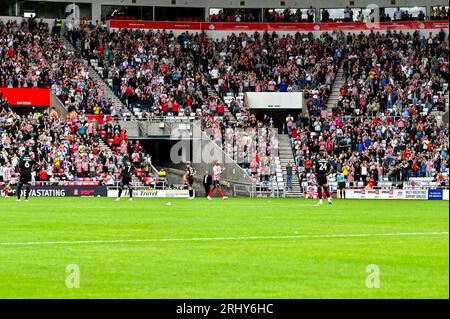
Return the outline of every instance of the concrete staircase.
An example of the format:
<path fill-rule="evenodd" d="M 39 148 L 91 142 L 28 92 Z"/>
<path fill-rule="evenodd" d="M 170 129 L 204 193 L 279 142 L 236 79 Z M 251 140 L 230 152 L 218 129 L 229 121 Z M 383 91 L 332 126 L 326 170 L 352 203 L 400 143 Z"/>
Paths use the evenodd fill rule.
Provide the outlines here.
<path fill-rule="evenodd" d="M 441 94 L 443 94 L 446 102 L 444 112 L 439 111 L 435 108 L 433 108 L 430 114 L 436 117 L 437 121 L 438 124 L 441 125 L 443 121 L 443 117 L 445 113 L 449 111 L 449 102 L 450 104 L 449 97 L 449 90 L 448 83 L 445 83 L 443 87 L 442 91 L 436 92 L 437 94 L 432 98 L 435 103 L 438 99 L 438 94 L 443 95 Z"/>
<path fill-rule="evenodd" d="M 102 90 L 105 98 L 111 100 L 112 104 L 116 111 L 118 116 L 121 118 L 130 118 L 128 119 L 134 118 L 133 114 L 127 106 L 116 96 L 112 90 L 112 80 L 108 78 L 106 83 L 100 75 L 102 72 L 102 68 L 98 66 L 98 60 L 92 58 L 89 62 L 89 72 L 94 79 L 95 79 Z"/>
<path fill-rule="evenodd" d="M 225 101 L 224 115 L 225 115 L 229 118 L 230 122 L 235 122 L 237 121 L 236 118 L 229 108 L 229 101 L 228 104 L 226 99 L 224 99 Z M 217 90 L 214 88 L 208 87 L 208 95 L 211 96 L 215 96 L 217 99 L 218 100 L 220 99 Z"/>
<path fill-rule="evenodd" d="M 340 95 L 339 92 L 340 87 L 345 83 L 345 78 L 343 78 L 344 73 L 343 72 L 343 68 L 341 67 L 340 66 L 335 77 L 335 80 L 332 86 L 332 92 L 328 99 L 327 104 L 327 109 L 329 114 L 331 114 L 332 109 L 335 104 L 337 104 Z"/>
<path fill-rule="evenodd" d="M 117 116 L 120 118 L 130 118 L 131 114 L 128 108 L 124 105 L 103 80 L 94 68 L 90 66 L 90 62 L 84 59 L 90 77 L 95 81 L 97 86 L 102 90 L 104 99 L 107 100 L 111 99 L 113 108 L 116 112 Z M 68 37 L 63 36 L 62 39 L 66 47 L 67 48 L 75 52 L 77 50 L 73 45 L 67 38 Z"/>
<path fill-rule="evenodd" d="M 276 166 L 276 181 L 278 189 L 285 189 L 285 183 L 283 174 L 283 170 L 280 157 L 280 153 L 279 136 L 278 137 L 278 145 L 275 145 L 274 149 L 275 153 L 273 160 L 275 162 Z"/>
<path fill-rule="evenodd" d="M 224 96 L 224 100 L 226 107 L 227 111 L 231 113 L 231 110 L 230 105 L 232 100 L 234 96 L 233 93 L 230 92 L 229 94 L 228 92 L 226 96 Z M 236 101 L 242 104 L 244 100 L 244 93 L 240 92 L 242 93 L 238 93 L 238 94 L 236 97 Z M 237 114 L 238 116 L 239 118 L 239 114 Z M 234 118 L 235 118 L 234 114 L 233 117 Z"/>
<path fill-rule="evenodd" d="M 289 138 L 287 134 L 279 134 L 279 159 L 281 166 L 282 175 L 284 179 L 285 185 L 287 181 L 286 172 L 286 166 L 289 161 L 293 166 L 295 162 L 293 154 L 292 149 Z M 302 197 L 305 195 L 301 191 L 299 179 L 297 174 L 293 173 L 292 190 L 286 190 L 286 197 Z"/>

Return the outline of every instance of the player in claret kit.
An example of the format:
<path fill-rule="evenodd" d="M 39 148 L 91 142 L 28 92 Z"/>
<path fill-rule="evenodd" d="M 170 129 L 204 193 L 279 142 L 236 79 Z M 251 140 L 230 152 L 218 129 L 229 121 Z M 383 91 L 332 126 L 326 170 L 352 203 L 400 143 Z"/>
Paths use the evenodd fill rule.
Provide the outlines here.
<path fill-rule="evenodd" d="M 210 189 L 210 191 L 207 197 L 208 201 L 209 200 L 213 199 L 211 197 L 216 187 L 217 187 L 219 193 L 225 201 L 228 197 L 224 196 L 221 185 L 220 184 L 220 176 L 221 174 L 225 169 L 221 167 L 219 162 L 216 162 L 216 163 L 213 168 L 213 184 Z"/>
<path fill-rule="evenodd" d="M 314 169 L 315 174 L 317 177 L 317 185 L 319 201 L 316 205 L 322 205 L 323 203 L 322 196 L 324 191 L 328 199 L 328 203 L 332 205 L 331 192 L 328 183 L 328 176 L 332 171 L 332 167 L 329 161 L 325 157 L 321 152 L 315 162 Z"/>
<path fill-rule="evenodd" d="M 31 173 L 35 167 L 36 163 L 34 159 L 34 155 L 30 150 L 26 150 L 20 159 L 17 165 L 18 165 L 20 176 L 17 191 L 17 201 L 20 202 L 21 198 L 21 194 L 22 188 L 25 184 L 26 189 L 25 196 L 25 202 L 28 202 L 28 198 L 30 193 L 31 183 Z"/>
<path fill-rule="evenodd" d="M 129 190 L 129 197 L 130 195 L 129 201 L 133 200 L 132 176 L 133 167 L 130 161 L 129 160 L 128 156 L 124 156 L 123 161 L 123 165 L 121 171 L 121 181 L 119 185 L 119 189 L 118 196 L 115 201 L 119 201 L 121 198 L 122 193 L 125 186 L 127 186 Z"/>
<path fill-rule="evenodd" d="M 196 173 L 196 172 L 195 168 L 192 167 L 188 161 L 186 164 L 186 171 L 184 177 L 188 186 L 189 192 L 189 198 L 187 198 L 191 200 L 194 199 L 194 189 L 193 191 L 194 176 Z"/>

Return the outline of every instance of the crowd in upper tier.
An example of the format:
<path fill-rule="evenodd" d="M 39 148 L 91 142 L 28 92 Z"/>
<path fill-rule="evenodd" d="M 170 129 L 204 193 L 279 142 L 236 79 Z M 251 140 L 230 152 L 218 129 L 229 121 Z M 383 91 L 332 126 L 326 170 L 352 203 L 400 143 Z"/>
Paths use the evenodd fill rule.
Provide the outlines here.
<path fill-rule="evenodd" d="M 392 180 L 404 180 L 412 176 L 446 174 L 448 167 L 448 126 L 435 119 L 446 107 L 445 93 L 448 89 L 448 36 L 443 30 L 435 35 L 422 35 L 417 32 L 372 32 L 366 35 L 336 31 L 315 36 L 311 33 L 280 35 L 274 32 L 238 33 L 216 41 L 203 33 L 190 34 L 186 32 L 176 35 L 171 32 L 130 30 L 111 31 L 98 24 L 85 24 L 69 30 L 68 38 L 77 49 L 73 52 L 59 35 L 51 33 L 44 22 L 0 23 L 0 40 L 3 45 L 0 52 L 0 82 L 7 87 L 49 87 L 68 109 L 68 119 L 59 119 L 53 112 L 48 115 L 21 117 L 5 108 L 1 114 L 0 138 L 5 141 L 1 149 L 4 159 L 17 157 L 24 138 L 21 126 L 33 137 L 35 151 L 47 174 L 65 179 L 115 174 L 124 154 L 134 158 L 143 169 L 146 157 L 142 148 L 135 152 L 126 139 L 126 133 L 96 126 L 110 125 L 102 122 L 94 125 L 87 120 L 86 114 L 117 115 L 111 101 L 106 99 L 100 85 L 88 72 L 88 60 L 95 59 L 101 68 L 101 76 L 130 110 L 139 109 L 143 117 L 174 115 L 192 115 L 202 120 L 202 127 L 211 138 L 223 147 L 224 151 L 243 167 L 252 170 L 256 167 L 260 173 L 273 172 L 277 145 L 273 119 L 269 115 L 259 120 L 241 99 L 234 99 L 228 106 L 223 98 L 230 94 L 236 98 L 244 92 L 304 92 L 306 113 L 298 117 L 287 117 L 286 124 L 298 171 L 309 171 L 316 154 L 322 150 L 328 153 L 336 171 L 344 171 L 348 182 L 372 176 L 377 180 L 387 176 Z M 339 100 L 334 106 L 328 102 L 339 67 L 343 70 L 344 85 L 339 88 Z M 100 138 L 111 144 L 111 154 L 104 154 L 97 144 Z M 8 164 L 5 159 L 0 164 L 4 173 Z M 229 139 L 237 135 L 241 139 Z"/>
<path fill-rule="evenodd" d="M 236 96 L 239 92 L 254 91 L 276 91 L 287 92 L 308 89 L 315 92 L 319 100 L 324 101 L 329 94 L 343 49 L 339 42 L 344 34 L 324 35 L 317 39 L 310 34 L 297 34 L 293 36 L 280 36 L 275 33 L 261 33 L 232 35 L 221 41 L 210 39 L 205 33 L 197 34 L 184 33 L 178 36 L 171 33 L 156 31 L 149 32 L 125 30 L 110 32 L 98 26 L 87 26 L 71 33 L 72 40 L 84 53 L 86 57 L 97 58 L 103 70 L 102 78 L 111 80 L 114 92 L 132 108 L 136 106 L 152 115 L 176 114 L 182 110 L 184 114 L 211 115 L 224 115 L 224 106 L 221 100 L 210 94 L 210 90 L 215 88 L 220 98 L 230 91 Z"/>
<path fill-rule="evenodd" d="M 48 24 L 42 21 L 38 22 L 33 19 L 24 20 L 20 24 L 15 21 L 0 22 L 0 87 L 28 88 L 26 87 L 50 88 L 55 95 L 62 101 L 69 112 L 73 110 L 87 114 L 106 114 L 115 116 L 116 112 L 110 100 L 103 97 L 103 92 L 95 79 L 89 77 L 87 62 L 76 52 L 70 50 L 60 36 L 50 32 Z"/>

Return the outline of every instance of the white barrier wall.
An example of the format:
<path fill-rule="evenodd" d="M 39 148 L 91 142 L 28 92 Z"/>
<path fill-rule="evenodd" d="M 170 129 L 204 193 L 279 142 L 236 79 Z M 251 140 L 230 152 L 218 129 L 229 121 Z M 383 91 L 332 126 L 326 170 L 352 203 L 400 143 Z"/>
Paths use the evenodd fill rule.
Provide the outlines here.
<path fill-rule="evenodd" d="M 303 106 L 303 92 L 245 92 L 245 98 L 247 103 L 250 109 L 281 110 L 301 110 Z"/>
<path fill-rule="evenodd" d="M 403 199 L 408 200 L 412 199 L 425 200 L 449 200 L 449 190 L 437 189 L 407 189 L 375 190 L 355 189 L 346 190 L 346 198 L 349 199 Z"/>
<path fill-rule="evenodd" d="M 142 198 L 189 198 L 189 190 L 152 190 L 148 189 L 146 190 L 133 190 L 133 197 Z M 118 197 L 118 190 L 108 190 L 108 197 Z M 126 188 L 123 192 L 121 197 L 125 198 L 129 197 L 129 192 Z"/>

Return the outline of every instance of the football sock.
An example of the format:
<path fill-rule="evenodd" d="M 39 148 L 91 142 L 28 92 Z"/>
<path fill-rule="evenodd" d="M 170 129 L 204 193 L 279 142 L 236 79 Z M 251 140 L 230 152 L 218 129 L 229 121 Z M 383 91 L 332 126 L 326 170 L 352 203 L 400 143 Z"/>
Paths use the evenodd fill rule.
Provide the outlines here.
<path fill-rule="evenodd" d="M 30 192 L 30 185 L 26 185 L 26 192 L 25 199 L 28 199 Z"/>
<path fill-rule="evenodd" d="M 19 200 L 21 196 L 22 184 L 19 184 L 17 190 L 17 197 Z"/>

